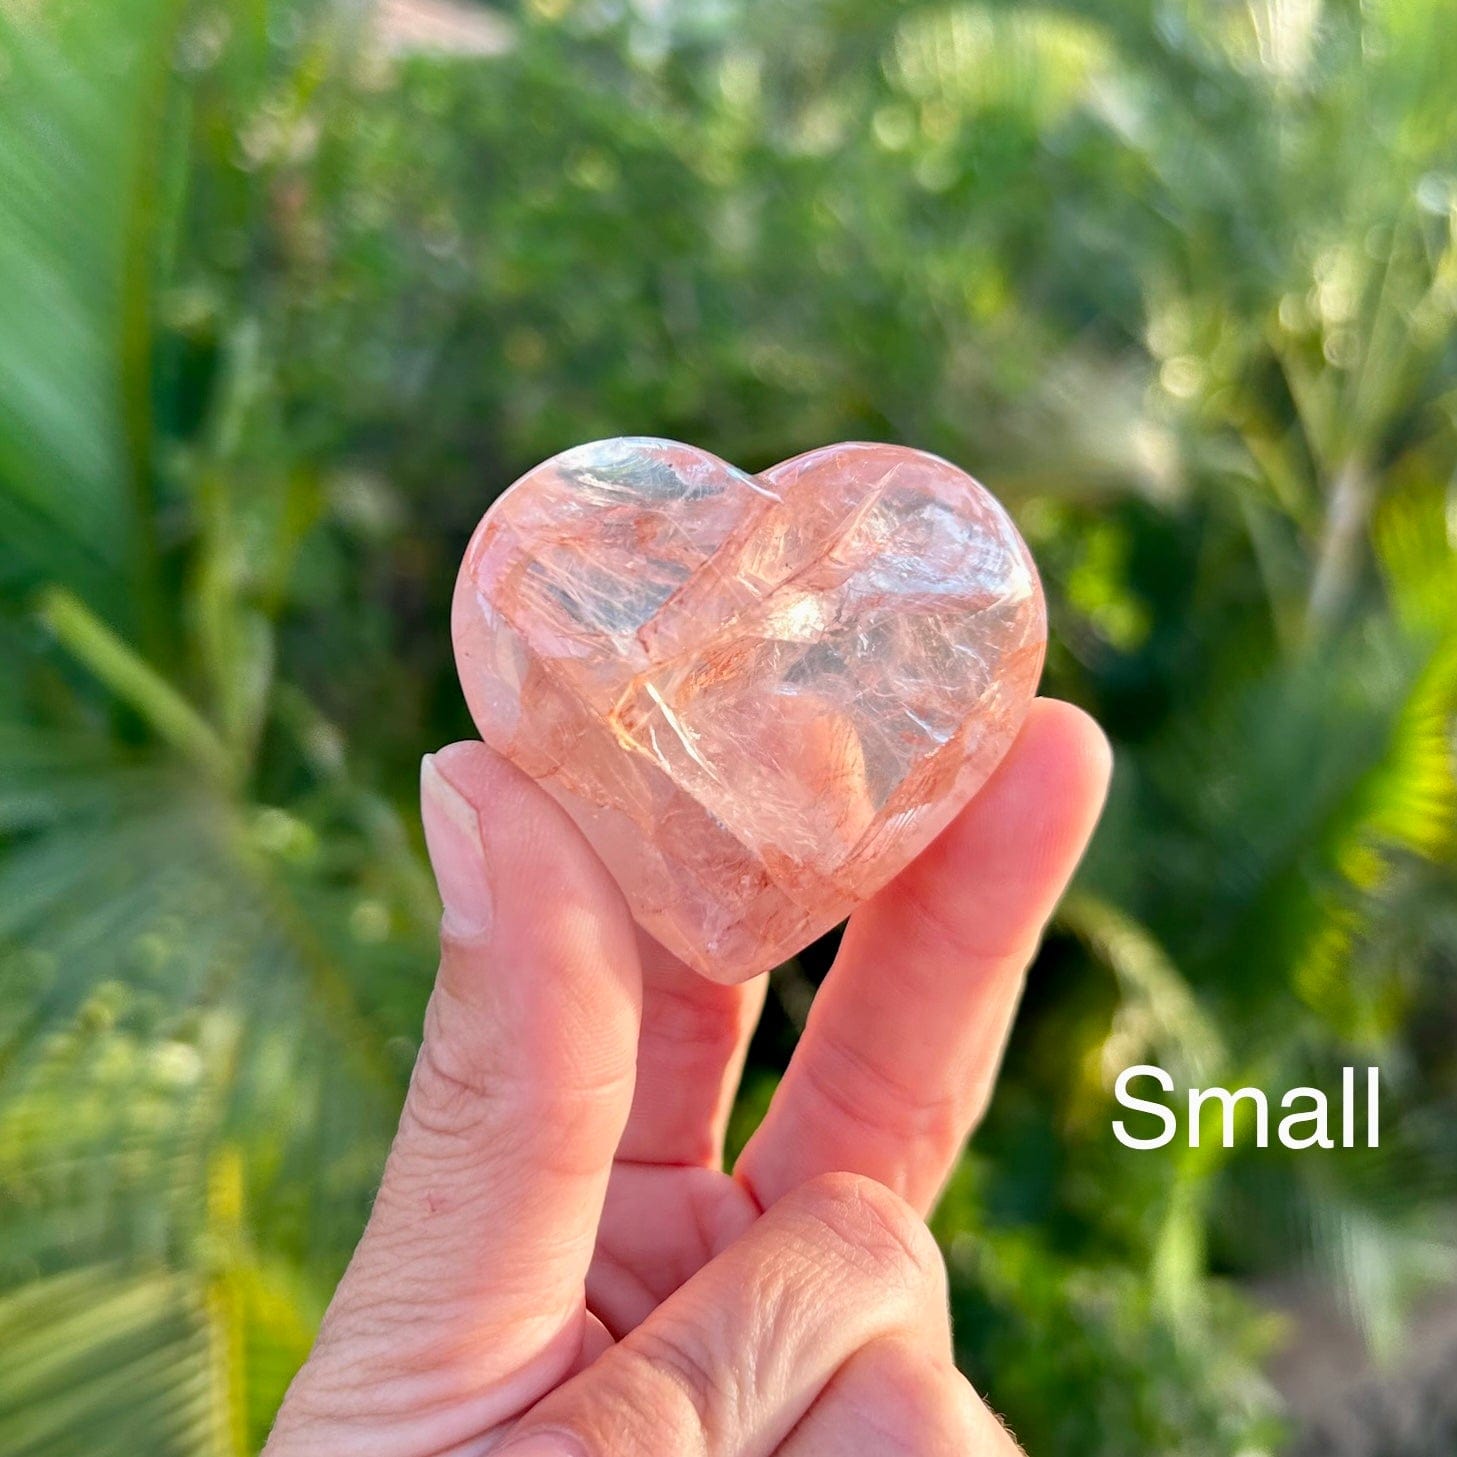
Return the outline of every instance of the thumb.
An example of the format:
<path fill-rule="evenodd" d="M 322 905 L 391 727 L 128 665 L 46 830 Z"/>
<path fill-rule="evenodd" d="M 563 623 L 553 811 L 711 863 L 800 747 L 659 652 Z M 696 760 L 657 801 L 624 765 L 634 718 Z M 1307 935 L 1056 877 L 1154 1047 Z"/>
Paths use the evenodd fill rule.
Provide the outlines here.
<path fill-rule="evenodd" d="M 421 815 L 444 906 L 441 961 L 413 1079 L 370 1222 L 324 1322 L 318 1345 L 286 1401 L 269 1452 L 317 1451 L 322 1422 L 335 1437 L 357 1426 L 356 1452 L 398 1451 L 391 1429 L 413 1449 L 422 1417 L 431 1425 L 425 1450 L 440 1451 L 514 1415 L 561 1379 L 578 1360 L 587 1328 L 584 1287 L 613 1155 L 632 1101 L 641 979 L 631 921 L 616 885 L 567 815 L 542 789 L 479 743 L 461 743 L 424 759 Z M 289 1430 L 305 1424 L 296 1449 Z"/>

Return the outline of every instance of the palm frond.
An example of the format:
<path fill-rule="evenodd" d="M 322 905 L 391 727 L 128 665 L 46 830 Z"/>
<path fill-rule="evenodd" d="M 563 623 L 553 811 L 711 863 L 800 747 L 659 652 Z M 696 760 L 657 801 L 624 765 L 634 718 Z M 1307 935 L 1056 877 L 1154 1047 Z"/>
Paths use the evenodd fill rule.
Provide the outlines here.
<path fill-rule="evenodd" d="M 146 356 L 153 241 L 148 234 L 168 76 L 165 63 L 182 8 L 180 0 L 125 0 L 102 11 L 70 4 L 10 7 L 0 17 L 0 51 L 8 76 L 0 100 L 0 272 L 26 286 L 6 288 L 0 302 L 0 532 L 7 543 L 0 589 L 11 595 L 49 582 L 69 586 L 113 622 L 127 622 L 158 586 L 145 575 L 154 569 L 147 399 L 135 363 Z"/>

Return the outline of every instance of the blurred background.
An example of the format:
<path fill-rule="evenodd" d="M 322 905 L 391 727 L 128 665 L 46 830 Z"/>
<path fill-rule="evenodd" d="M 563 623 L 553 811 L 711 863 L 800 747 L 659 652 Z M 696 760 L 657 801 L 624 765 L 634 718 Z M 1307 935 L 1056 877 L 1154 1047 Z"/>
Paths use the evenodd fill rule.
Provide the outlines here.
<path fill-rule="evenodd" d="M 415 1051 L 437 913 L 414 805 L 420 753 L 471 732 L 450 662 L 446 606 L 463 542 L 494 494 L 547 454 L 593 437 L 646 432 L 690 440 L 752 469 L 840 438 L 897 439 L 945 454 L 1009 503 L 1044 570 L 1053 624 L 1046 690 L 1089 707 L 1114 737 L 1119 767 L 1106 823 L 1036 965 L 998 1100 L 935 1221 L 950 1263 L 962 1362 L 1038 1457 L 1436 1457 L 1457 1452 L 1457 784 L 1457 31 L 1448 0 L 1097 0 L 1020 4 L 858 0 L 380 0 L 4 0 L 0 5 L 0 1452 L 6 1457 L 219 1457 L 256 1452 L 363 1222 Z M 1338 1087 L 1341 1065 L 1381 1065 L 1387 1113 L 1379 1152 L 1126 1151 L 1110 1135 L 1112 1077 L 1143 1060 L 1198 1084 Z M 735 1127 L 740 1139 L 771 1092 L 830 946 L 777 973 Z"/>

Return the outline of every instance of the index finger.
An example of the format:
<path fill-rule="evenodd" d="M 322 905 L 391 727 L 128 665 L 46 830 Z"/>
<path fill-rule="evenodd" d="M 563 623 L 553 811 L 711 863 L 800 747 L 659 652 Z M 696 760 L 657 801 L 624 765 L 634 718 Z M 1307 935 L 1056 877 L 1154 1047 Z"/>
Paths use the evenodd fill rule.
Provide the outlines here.
<path fill-rule="evenodd" d="M 588 1329 L 584 1287 L 614 1152 L 632 1099 L 641 986 L 633 929 L 621 893 L 573 823 L 540 787 L 479 743 L 450 746 L 422 765 L 422 814 L 444 906 L 440 966 L 415 1072 L 369 1224 L 327 1314 L 317 1347 L 286 1399 L 268 1451 L 275 1456 L 328 1450 L 385 1451 L 393 1441 L 442 1451 L 521 1411 L 577 1364 Z"/>
<path fill-rule="evenodd" d="M 851 918 L 837 960 L 812 1007 L 805 1031 L 763 1123 L 751 1139 L 734 1171 L 763 1207 L 820 1172 L 845 1171 L 866 1175 L 896 1190 L 919 1210 L 929 1209 L 989 1098 L 1027 968 L 1046 924 L 1090 837 L 1106 792 L 1112 760 L 1105 737 L 1088 715 L 1066 703 L 1038 699 L 1011 751 L 973 801 L 924 854 Z"/>

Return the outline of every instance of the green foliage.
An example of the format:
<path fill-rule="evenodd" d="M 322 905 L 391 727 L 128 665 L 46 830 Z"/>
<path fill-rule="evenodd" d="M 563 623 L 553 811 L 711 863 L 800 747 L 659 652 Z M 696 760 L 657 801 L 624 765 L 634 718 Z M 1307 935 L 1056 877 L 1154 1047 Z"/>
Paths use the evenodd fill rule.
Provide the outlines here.
<path fill-rule="evenodd" d="M 1009 5 L 754 0 L 640 6 L 535 0 L 494 58 L 394 53 L 359 8 L 317 0 L 24 2 L 0 10 L 0 644 L 0 1450 L 15 1457 L 255 1452 L 361 1225 L 415 1048 L 435 910 L 411 803 L 419 752 L 466 732 L 444 625 L 463 539 L 493 494 L 540 457 L 594 435 L 678 435 L 754 467 L 835 438 L 902 438 L 972 466 L 1013 505 L 1043 568 L 1054 618 L 1048 690 L 1087 704 L 1113 733 L 1119 768 L 1105 827 L 1038 963 L 997 1104 L 940 1215 L 967 1368 L 1037 1454 L 1254 1454 L 1279 1446 L 1279 1404 L 1260 1373 L 1283 1334 L 1247 1293 L 1257 1279 L 1317 1279 L 1382 1354 L 1398 1359 L 1410 1299 L 1452 1273 L 1457 934 L 1452 743 L 1457 694 L 1457 246 L 1457 34 L 1441 1 Z M 1142 1059 L 1198 1082 L 1334 1085 L 1342 1063 L 1378 1061 L 1388 1076 L 1388 1140 L 1378 1155 L 1127 1151 L 1109 1136 L 1111 1076 Z M 742 1128 L 781 1067 L 794 1019 L 778 1012 L 756 1044 Z M 785 981 L 791 1011 L 823 947 Z"/>

